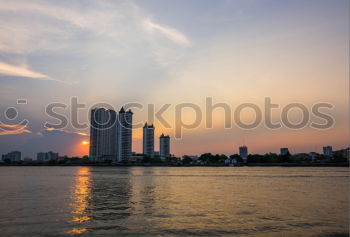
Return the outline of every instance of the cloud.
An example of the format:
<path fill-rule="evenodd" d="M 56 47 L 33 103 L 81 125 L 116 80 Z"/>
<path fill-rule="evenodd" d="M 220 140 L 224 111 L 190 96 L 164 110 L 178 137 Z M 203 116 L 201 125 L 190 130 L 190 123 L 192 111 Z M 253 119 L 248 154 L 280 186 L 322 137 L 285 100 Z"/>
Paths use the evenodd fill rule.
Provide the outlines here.
<path fill-rule="evenodd" d="M 170 40 L 184 47 L 189 47 L 191 44 L 188 38 L 178 30 L 170 27 L 159 24 L 154 22 L 138 11 L 131 14 L 119 14 L 118 11 L 124 10 L 114 5 L 102 4 L 95 2 L 94 7 L 89 10 L 75 10 L 72 8 L 64 8 L 56 5 L 39 3 L 33 2 L 29 3 L 27 2 L 20 4 L 10 2 L 5 4 L 0 4 L 0 11 L 9 11 L 29 13 L 38 14 L 64 22 L 68 23 L 78 28 L 94 32 L 100 35 L 104 35 L 112 37 L 119 37 L 123 30 L 116 27 L 121 21 L 127 17 L 128 19 L 134 18 L 135 22 L 140 21 L 143 23 L 143 27 L 148 31 L 160 33 Z M 127 6 L 128 10 L 138 7 L 133 3 Z M 123 8 L 126 6 L 121 4 Z M 131 20 L 129 23 L 133 23 Z"/>
<path fill-rule="evenodd" d="M 83 136 L 89 137 L 89 134 L 82 132 L 73 132 L 76 134 Z"/>
<path fill-rule="evenodd" d="M 150 14 L 131 1 L 114 2 L 100 1 L 87 1 L 82 5 L 73 2 L 37 1 L 24 1 L 18 0 L 0 4 L 0 53 L 20 55 L 34 54 L 45 55 L 70 55 L 74 52 L 72 59 L 76 56 L 98 60 L 104 57 L 117 57 L 128 54 L 133 54 L 141 50 L 147 54 L 154 56 L 153 61 L 162 66 L 172 64 L 183 56 L 183 50 L 193 45 L 188 37 L 178 29 L 164 25 L 154 20 Z"/>
<path fill-rule="evenodd" d="M 44 130 L 37 133 L 40 136 L 42 136 L 43 132 L 59 131 L 64 133 L 71 134 L 75 134 L 80 136 L 89 137 L 89 134 L 88 134 L 84 132 L 80 132 L 72 131 L 57 129 L 50 127 L 48 128 L 47 128 Z"/>
<path fill-rule="evenodd" d="M 36 72 L 26 67 L 20 66 L 11 65 L 3 62 L 0 62 L 0 75 L 12 76 L 16 77 L 33 78 L 31 79 L 46 80 L 57 81 L 62 82 L 62 81 L 54 79 L 46 75 L 39 72 Z"/>
<path fill-rule="evenodd" d="M 18 14 L 22 13 L 39 15 L 43 16 L 47 18 L 55 19 L 62 22 L 65 22 L 78 28 L 84 29 L 88 30 L 93 31 L 99 34 L 104 34 L 114 36 L 116 35 L 116 29 L 112 27 L 112 23 L 120 18 L 120 16 L 112 7 L 101 4 L 96 3 L 92 9 L 86 9 L 83 11 L 78 9 L 74 9 L 74 4 L 64 7 L 57 4 L 50 4 L 43 2 L 37 2 L 33 1 L 29 2 L 20 2 L 9 2 L 5 4 L 0 4 L 0 11 L 9 12 L 14 12 Z M 102 7 L 104 11 L 100 11 Z"/>
<path fill-rule="evenodd" d="M 145 19 L 143 22 L 144 29 L 150 32 L 157 32 L 161 34 L 170 40 L 177 44 L 182 46 L 183 47 L 189 47 L 191 46 L 191 42 L 189 40 L 184 34 L 177 30 L 173 28 L 155 23 L 149 19 Z"/>
<path fill-rule="evenodd" d="M 128 29 L 122 19 L 133 17 L 129 15 L 121 16 L 118 12 L 124 10 L 113 4 L 101 3 L 97 1 L 86 2 L 86 9 L 73 3 L 68 4 L 45 1 L 34 1 L 13 1 L 5 3 L 0 3 L 0 52 L 13 53 L 27 53 L 49 51 L 56 51 L 60 52 L 64 49 L 75 49 L 81 45 L 82 35 L 86 33 L 105 39 L 108 38 L 113 40 L 118 39 L 125 30 Z M 128 21 L 133 23 L 133 20 Z"/>
<path fill-rule="evenodd" d="M 27 133 L 31 133 L 31 132 L 27 127 L 26 125 L 15 125 L 0 123 L 0 136 L 9 135 L 13 135 Z"/>

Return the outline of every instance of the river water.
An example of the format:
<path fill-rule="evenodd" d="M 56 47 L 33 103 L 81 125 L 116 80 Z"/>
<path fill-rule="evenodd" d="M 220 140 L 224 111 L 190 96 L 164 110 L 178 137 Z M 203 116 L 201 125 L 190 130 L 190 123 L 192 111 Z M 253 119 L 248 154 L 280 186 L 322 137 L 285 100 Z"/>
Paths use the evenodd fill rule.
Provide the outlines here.
<path fill-rule="evenodd" d="M 349 236 L 349 169 L 332 167 L 313 168 L 308 167 L 191 167 L 0 167 L 0 236 L 162 236 L 166 235 L 177 236 L 192 236 L 196 235 L 213 236 Z"/>

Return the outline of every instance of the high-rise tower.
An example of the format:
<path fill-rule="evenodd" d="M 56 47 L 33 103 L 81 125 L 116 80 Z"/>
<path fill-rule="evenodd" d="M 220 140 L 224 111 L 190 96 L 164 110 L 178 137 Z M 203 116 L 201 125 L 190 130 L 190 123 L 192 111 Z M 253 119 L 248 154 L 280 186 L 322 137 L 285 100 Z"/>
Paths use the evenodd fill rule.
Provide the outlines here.
<path fill-rule="evenodd" d="M 92 160 L 99 161 L 108 159 L 113 160 L 115 153 L 115 147 L 116 125 L 116 112 L 113 110 L 107 110 L 103 108 L 97 108 L 91 110 L 91 117 L 90 124 L 91 122 L 90 131 L 90 148 L 89 155 Z"/>
<path fill-rule="evenodd" d="M 242 158 L 244 162 L 247 162 L 248 154 L 248 150 L 247 146 L 243 146 L 239 147 L 239 154 L 241 158 Z"/>
<path fill-rule="evenodd" d="M 90 158 L 95 161 L 99 161 L 112 160 L 118 162 L 122 161 L 126 161 L 130 159 L 132 146 L 132 116 L 133 114 L 130 110 L 126 112 L 122 107 L 118 114 L 113 110 L 107 110 L 103 108 L 91 109 L 90 145 Z"/>
<path fill-rule="evenodd" d="M 160 151 L 160 157 L 162 158 L 166 158 L 170 156 L 170 137 L 168 136 L 164 136 L 164 134 L 163 133 L 160 137 L 160 141 L 159 145 Z"/>
<path fill-rule="evenodd" d="M 152 157 L 154 156 L 154 129 L 155 129 L 153 125 L 148 125 L 147 122 L 146 122 L 143 128 L 143 154 Z"/>
<path fill-rule="evenodd" d="M 122 107 L 118 115 L 117 124 L 116 145 L 116 161 L 119 162 L 123 162 L 127 161 L 131 158 L 132 148 L 132 118 L 133 114 L 131 110 L 125 111 L 123 107 Z"/>

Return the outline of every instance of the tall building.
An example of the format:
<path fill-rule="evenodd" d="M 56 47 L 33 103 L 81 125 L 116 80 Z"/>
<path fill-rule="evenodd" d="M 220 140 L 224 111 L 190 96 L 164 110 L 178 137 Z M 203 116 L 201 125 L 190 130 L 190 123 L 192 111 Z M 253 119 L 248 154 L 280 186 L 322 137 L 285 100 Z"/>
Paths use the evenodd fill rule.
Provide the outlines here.
<path fill-rule="evenodd" d="M 91 110 L 90 143 L 90 158 L 95 161 L 99 161 L 112 160 L 118 162 L 125 161 L 129 160 L 131 156 L 132 142 L 132 114 L 131 110 L 127 111 L 122 107 L 118 114 L 113 110 L 107 110 L 103 108 L 98 108 Z"/>
<path fill-rule="evenodd" d="M 117 121 L 116 147 L 116 161 L 120 162 L 124 162 L 130 160 L 132 152 L 132 118 L 133 114 L 131 110 L 125 111 L 123 107 L 122 107 L 118 114 Z"/>
<path fill-rule="evenodd" d="M 170 137 L 168 136 L 164 136 L 164 134 L 163 133 L 160 137 L 159 149 L 160 153 L 160 157 L 165 158 L 170 156 Z"/>
<path fill-rule="evenodd" d="M 6 154 L 2 155 L 2 161 L 18 162 L 21 161 L 21 152 L 19 151 L 13 151 L 11 152 L 10 152 Z"/>
<path fill-rule="evenodd" d="M 326 146 L 324 147 L 323 148 L 323 152 L 324 156 L 331 157 L 333 156 L 332 146 Z"/>
<path fill-rule="evenodd" d="M 285 156 L 289 154 L 290 154 L 289 149 L 287 148 L 280 148 L 280 154 L 281 156 Z"/>
<path fill-rule="evenodd" d="M 100 161 L 108 159 L 111 160 L 115 159 L 116 149 L 115 140 L 116 142 L 117 125 L 116 112 L 113 110 L 107 110 L 103 108 L 97 108 L 91 110 L 91 117 L 90 124 L 91 122 L 90 131 L 90 150 L 89 152 L 91 160 Z"/>
<path fill-rule="evenodd" d="M 148 156 L 153 157 L 154 155 L 154 129 L 155 129 L 153 125 L 148 125 L 147 122 L 146 122 L 143 128 L 143 154 Z"/>
<path fill-rule="evenodd" d="M 239 147 L 239 154 L 240 156 L 243 160 L 245 163 L 247 160 L 248 154 L 248 150 L 247 146 L 243 146 Z"/>

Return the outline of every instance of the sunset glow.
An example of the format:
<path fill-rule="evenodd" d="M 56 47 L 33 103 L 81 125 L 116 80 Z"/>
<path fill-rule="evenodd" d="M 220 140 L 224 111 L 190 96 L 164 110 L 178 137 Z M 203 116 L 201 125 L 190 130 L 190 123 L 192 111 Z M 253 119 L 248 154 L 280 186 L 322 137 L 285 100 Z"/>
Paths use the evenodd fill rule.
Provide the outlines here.
<path fill-rule="evenodd" d="M 290 146 L 292 152 L 321 152 L 321 148 L 328 144 L 340 149 L 348 146 L 349 134 L 349 69 L 349 2 L 344 0 L 334 1 L 312 0 L 307 2 L 297 1 L 207 1 L 190 4 L 186 1 L 126 1 L 122 3 L 118 1 L 88 1 L 81 5 L 63 1 L 37 1 L 9 1 L 0 4 L 0 56 L 0 78 L 1 108 L 15 106 L 18 98 L 25 98 L 28 103 L 18 106 L 18 121 L 30 120 L 28 125 L 18 125 L 14 121 L 0 117 L 0 151 L 22 150 L 25 157 L 35 157 L 39 150 L 54 150 L 60 153 L 75 156 L 89 154 L 89 113 L 92 107 L 99 103 L 107 103 L 117 110 L 123 105 L 133 102 L 141 103 L 144 108 L 134 108 L 133 124 L 144 124 L 150 118 L 148 105 L 152 105 L 156 114 L 165 104 L 172 105 L 160 115 L 171 126 L 163 126 L 155 117 L 155 145 L 158 150 L 159 135 L 163 133 L 174 138 L 176 119 L 174 115 L 176 106 L 182 103 L 193 103 L 202 110 L 203 120 L 196 128 L 184 129 L 181 139 L 172 139 L 172 153 L 179 156 L 189 153 L 198 154 L 206 152 L 232 154 L 244 143 L 255 153 L 278 152 L 280 147 Z M 332 104 L 334 108 L 323 111 L 334 118 L 334 126 L 322 130 L 312 129 L 308 126 L 299 130 L 285 129 L 267 129 L 263 124 L 253 130 L 243 130 L 234 125 L 228 129 L 224 128 L 224 111 L 218 107 L 213 113 L 213 128 L 205 128 L 206 97 L 213 97 L 213 104 L 226 103 L 234 111 L 240 104 L 254 103 L 264 112 L 262 105 L 267 96 L 280 107 L 272 111 L 272 119 L 279 123 L 282 107 L 291 103 L 302 103 L 310 110 L 311 106 L 320 102 Z M 61 129 L 45 128 L 45 122 L 56 123 L 57 119 L 42 114 L 47 104 L 57 102 L 67 107 L 56 110 L 71 124 Z M 133 141 L 132 150 L 138 153 L 142 151 L 142 130 L 138 128 L 132 134 Z M 193 110 L 185 108 L 182 112 L 182 123 L 191 124 L 196 118 Z M 76 115 L 70 113 L 72 97 L 77 97 L 80 104 L 84 104 Z M 244 109 L 241 114 L 242 120 L 249 124 L 256 116 L 250 109 Z M 295 112 L 294 121 L 300 121 L 300 116 Z M 72 120 L 86 126 L 74 126 Z"/>
<path fill-rule="evenodd" d="M 349 92 L 350 76 L 350 0 L 172 0 L 102 0 L 0 0 L 0 219 L 2 236 L 145 236 L 210 236 L 265 237 L 287 236 L 320 237 L 349 236 L 350 120 Z"/>

